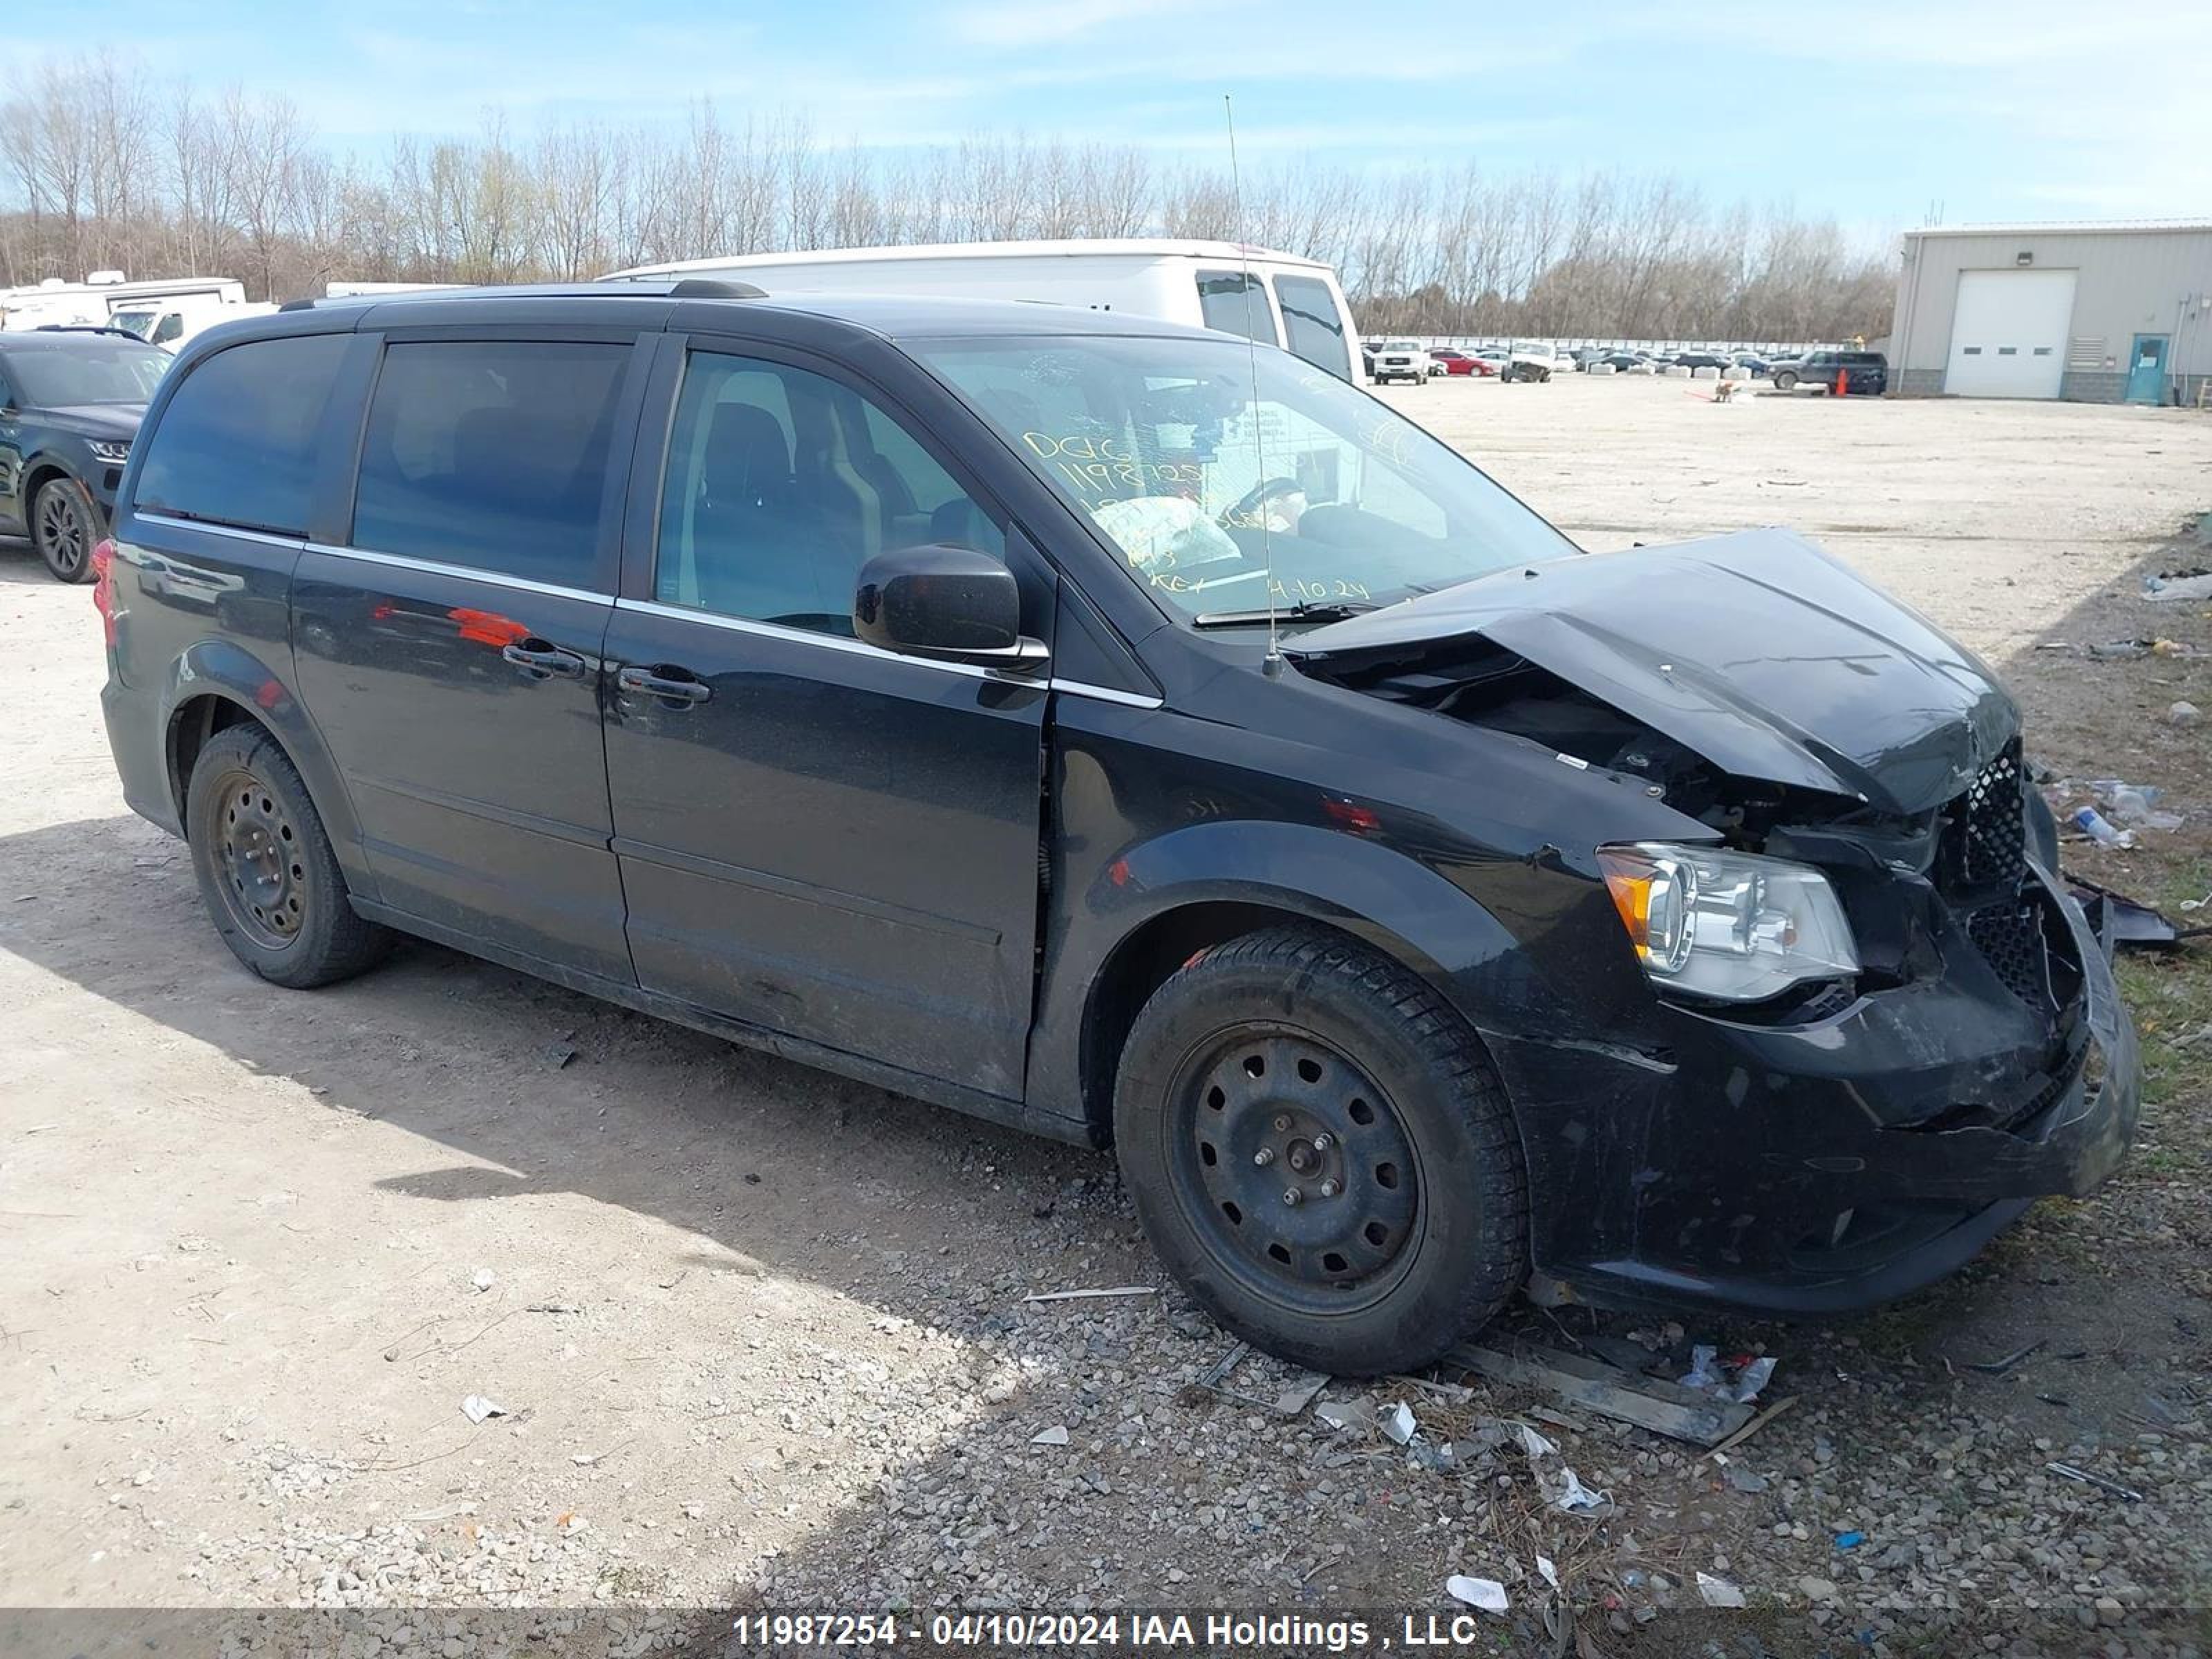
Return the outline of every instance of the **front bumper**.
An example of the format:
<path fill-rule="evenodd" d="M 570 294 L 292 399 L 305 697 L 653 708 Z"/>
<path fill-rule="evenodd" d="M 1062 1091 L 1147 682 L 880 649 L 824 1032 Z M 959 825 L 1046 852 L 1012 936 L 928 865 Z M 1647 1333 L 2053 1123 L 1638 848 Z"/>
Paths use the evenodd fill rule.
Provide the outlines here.
<path fill-rule="evenodd" d="M 1831 1018 L 1800 1026 L 1761 1026 L 1672 1010 L 1663 1049 L 1603 1053 L 1530 1039 L 1493 1039 L 1493 1054 L 1521 1115 L 1531 1183 L 1534 1265 L 1580 1299 L 1609 1306 L 1711 1306 L 1786 1317 L 1844 1314 L 1906 1294 L 1955 1271 L 2040 1194 L 2086 1195 L 2118 1169 L 2140 1109 L 2136 1040 L 2112 978 L 2107 950 L 2072 901 L 2039 876 L 2079 966 L 2080 992 L 2056 1018 L 2034 1012 L 1961 949 L 1938 977 L 1863 996 Z"/>

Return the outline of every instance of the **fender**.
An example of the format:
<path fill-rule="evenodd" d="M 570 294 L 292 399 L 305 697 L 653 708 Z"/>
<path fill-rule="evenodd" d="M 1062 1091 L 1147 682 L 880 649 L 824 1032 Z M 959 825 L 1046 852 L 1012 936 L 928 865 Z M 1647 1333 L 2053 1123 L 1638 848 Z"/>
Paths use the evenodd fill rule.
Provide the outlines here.
<path fill-rule="evenodd" d="M 1122 947 L 1150 921 L 1190 906 L 1227 902 L 1260 905 L 1337 927 L 1413 969 L 1437 988 L 1479 1030 L 1521 1026 L 1516 1013 L 1531 997 L 1528 970 L 1509 930 L 1468 892 L 1401 850 L 1350 833 L 1285 822 L 1224 819 L 1179 827 L 1142 842 L 1102 866 L 1079 891 L 1070 893 L 1051 925 L 1030 1054 L 1029 1099 L 1042 1112 L 1084 1117 L 1083 1038 L 1093 989 Z"/>
<path fill-rule="evenodd" d="M 288 663 L 284 672 L 232 640 L 202 639 L 186 648 L 169 663 L 157 693 L 164 769 L 176 822 L 182 824 L 187 782 L 173 767 L 179 711 L 191 700 L 214 694 L 238 705 L 271 732 L 302 776 L 354 896 L 374 900 L 378 893 L 362 849 L 359 824 L 344 779 L 335 766 L 312 719 L 290 684 Z"/>

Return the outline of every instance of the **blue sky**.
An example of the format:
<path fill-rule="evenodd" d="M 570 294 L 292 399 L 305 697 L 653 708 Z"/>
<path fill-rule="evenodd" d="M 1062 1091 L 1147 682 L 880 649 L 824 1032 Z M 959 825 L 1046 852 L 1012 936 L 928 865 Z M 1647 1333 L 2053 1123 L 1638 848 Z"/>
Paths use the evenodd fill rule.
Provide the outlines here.
<path fill-rule="evenodd" d="M 493 107 L 523 132 L 547 116 L 676 119 L 689 97 L 711 94 L 727 112 L 805 112 L 823 140 L 886 147 L 947 142 L 990 131 L 1136 144 L 1173 161 L 1220 159 L 1220 94 L 1233 92 L 1248 167 L 1321 160 L 1384 171 L 1437 161 L 1508 172 L 1616 168 L 1680 173 L 1716 201 L 1783 202 L 1874 239 L 1941 208 L 1944 222 L 2212 213 L 2212 6 L 2203 0 L 1923 0 L 1680 1 L 1673 5 L 1318 3 L 1309 0 L 969 0 L 935 6 L 852 0 L 761 5 L 553 0 L 384 0 L 339 6 L 249 0 L 200 11 L 81 0 L 10 19 L 11 55 L 115 42 L 206 91 L 230 84 L 288 92 L 337 143 L 374 154 L 396 133 L 470 133 Z"/>

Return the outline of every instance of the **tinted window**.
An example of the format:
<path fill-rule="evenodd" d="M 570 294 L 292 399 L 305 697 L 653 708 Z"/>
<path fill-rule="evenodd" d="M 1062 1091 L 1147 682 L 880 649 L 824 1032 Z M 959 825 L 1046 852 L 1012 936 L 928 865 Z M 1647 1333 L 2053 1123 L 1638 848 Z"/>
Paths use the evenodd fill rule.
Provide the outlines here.
<path fill-rule="evenodd" d="M 913 435 L 878 406 L 848 386 L 797 368 L 716 353 L 699 353 L 690 359 L 672 428 L 663 493 L 654 592 L 662 602 L 847 635 L 859 568 L 884 549 L 945 542 L 1003 556 L 1003 533 Z"/>
<path fill-rule="evenodd" d="M 1277 343 L 1276 331 L 1261 280 L 1241 272 L 1201 272 L 1196 277 L 1204 326 L 1272 344 Z"/>
<path fill-rule="evenodd" d="M 1276 295 L 1282 312 L 1288 349 L 1303 359 L 1342 378 L 1351 378 L 1344 337 L 1344 321 L 1328 285 L 1316 278 L 1281 276 L 1275 279 Z"/>
<path fill-rule="evenodd" d="M 388 347 L 374 392 L 364 441 L 353 525 L 354 545 L 570 587 L 593 587 L 618 390 L 633 351 L 628 343 L 511 341 L 405 343 Z"/>
<path fill-rule="evenodd" d="M 142 343 L 89 336 L 63 337 L 63 340 L 40 343 L 14 354 L 17 377 L 27 403 L 45 409 L 90 404 L 143 404 L 149 402 L 172 359 Z"/>
<path fill-rule="evenodd" d="M 328 334 L 260 340 L 225 349 L 195 364 L 166 406 L 141 464 L 134 500 L 137 507 L 282 533 L 305 533 L 316 434 L 349 335 Z"/>

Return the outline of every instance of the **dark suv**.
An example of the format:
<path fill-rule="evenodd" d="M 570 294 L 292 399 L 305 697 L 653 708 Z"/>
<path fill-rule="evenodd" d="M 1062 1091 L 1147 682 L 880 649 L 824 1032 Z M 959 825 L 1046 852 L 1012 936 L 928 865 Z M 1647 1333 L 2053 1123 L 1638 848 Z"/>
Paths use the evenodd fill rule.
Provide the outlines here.
<path fill-rule="evenodd" d="M 1883 354 L 1862 350 L 1834 350 L 1813 352 L 1800 359 L 1771 365 L 1771 385 L 1776 391 L 1792 392 L 1801 387 L 1841 395 L 1881 395 L 1887 392 L 1887 361 Z"/>
<path fill-rule="evenodd" d="M 91 574 L 90 554 L 112 515 L 118 483 L 148 400 L 173 361 L 167 353 L 111 329 L 56 327 L 0 332 L 0 533 L 28 535 L 52 575 L 65 582 L 82 581 Z"/>
<path fill-rule="evenodd" d="M 2137 1110 L 2135 1044 L 2097 934 L 2057 883 L 2053 823 L 2026 777 L 2014 704 L 1971 654 L 1793 536 L 1770 531 L 1588 556 L 1425 431 L 1284 352 L 1127 315 L 1006 303 L 758 295 L 698 282 L 317 302 L 188 344 L 149 415 L 96 593 L 109 639 L 108 732 L 130 803 L 187 840 L 214 925 L 240 962 L 279 986 L 323 986 L 368 967 L 395 929 L 933 1102 L 1117 1153 L 1139 1214 L 1171 1273 L 1238 1334 L 1309 1365 L 1356 1375 L 1415 1366 L 1468 1335 L 1534 1273 L 1591 1301 L 1824 1313 L 1899 1294 L 1959 1266 L 2040 1193 L 2088 1191 L 2118 1164 Z"/>

